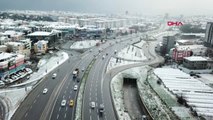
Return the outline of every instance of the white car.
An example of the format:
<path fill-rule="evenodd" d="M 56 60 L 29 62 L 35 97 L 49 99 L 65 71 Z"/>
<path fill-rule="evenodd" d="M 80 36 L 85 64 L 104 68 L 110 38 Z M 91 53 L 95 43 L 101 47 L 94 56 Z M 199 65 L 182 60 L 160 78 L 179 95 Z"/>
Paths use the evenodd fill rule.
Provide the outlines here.
<path fill-rule="evenodd" d="M 78 85 L 75 85 L 74 88 L 75 92 L 78 88 Z"/>
<path fill-rule="evenodd" d="M 29 68 L 25 68 L 28 74 L 31 74 L 32 72 L 33 71 Z"/>
<path fill-rule="evenodd" d="M 55 79 L 57 75 L 55 72 L 52 76 L 53 79 Z"/>
<path fill-rule="evenodd" d="M 142 115 L 142 120 L 147 120 L 147 119 L 146 115 Z"/>
<path fill-rule="evenodd" d="M 106 57 L 103 55 L 102 58 L 103 59 Z"/>
<path fill-rule="evenodd" d="M 46 94 L 48 90 L 49 89 L 45 88 L 44 87 L 43 94 Z"/>
<path fill-rule="evenodd" d="M 61 106 L 65 106 L 66 104 L 66 100 L 62 100 L 61 105 Z"/>
<path fill-rule="evenodd" d="M 0 81 L 0 87 L 4 87 L 5 85 L 6 84 L 2 81 Z"/>
<path fill-rule="evenodd" d="M 90 105 L 90 106 L 93 110 L 95 107 L 95 102 L 91 102 Z"/>

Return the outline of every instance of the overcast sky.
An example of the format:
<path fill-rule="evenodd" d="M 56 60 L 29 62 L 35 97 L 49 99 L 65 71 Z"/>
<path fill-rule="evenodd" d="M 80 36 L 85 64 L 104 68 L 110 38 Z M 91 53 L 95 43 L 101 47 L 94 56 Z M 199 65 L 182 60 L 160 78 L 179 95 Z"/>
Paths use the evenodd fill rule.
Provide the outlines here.
<path fill-rule="evenodd" d="M 213 0 L 0 0 L 0 10 L 16 9 L 21 10 L 62 10 L 78 12 L 104 13 L 125 13 L 125 11 L 129 11 L 130 15 L 132 13 L 139 13 L 147 15 L 150 14 L 154 15 L 161 14 L 169 13 L 171 15 L 181 15 L 179 14 L 188 15 L 193 15 L 200 14 L 213 15 Z"/>

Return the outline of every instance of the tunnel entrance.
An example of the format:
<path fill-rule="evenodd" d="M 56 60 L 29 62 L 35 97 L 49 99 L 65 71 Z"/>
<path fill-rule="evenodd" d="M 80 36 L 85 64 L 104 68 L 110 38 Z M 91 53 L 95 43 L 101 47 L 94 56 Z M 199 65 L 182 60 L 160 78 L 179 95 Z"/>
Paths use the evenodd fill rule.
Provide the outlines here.
<path fill-rule="evenodd" d="M 147 113 L 147 112 L 143 104 L 142 103 L 141 99 L 138 92 L 137 83 L 137 79 L 135 78 L 123 78 L 123 86 L 124 96 L 125 112 L 127 112 L 130 116 L 132 120 L 139 120 L 143 119 L 148 120 L 148 116 L 146 116 Z M 143 117 L 145 116 L 147 117 L 145 118 Z"/>

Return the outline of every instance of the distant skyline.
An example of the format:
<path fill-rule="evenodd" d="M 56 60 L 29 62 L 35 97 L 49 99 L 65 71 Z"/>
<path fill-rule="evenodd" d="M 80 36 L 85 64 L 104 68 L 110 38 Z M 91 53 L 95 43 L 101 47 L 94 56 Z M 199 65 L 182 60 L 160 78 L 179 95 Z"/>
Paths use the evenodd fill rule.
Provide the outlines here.
<path fill-rule="evenodd" d="M 168 13 L 171 15 L 182 15 L 180 14 L 187 15 L 213 15 L 213 6 L 212 8 L 213 1 L 211 0 L 0 0 L 0 10 L 7 10 L 11 9 L 16 10 L 39 10 L 44 11 L 48 10 L 49 11 L 53 10 L 68 11 L 78 12 L 95 13 L 102 13 L 106 14 L 119 13 L 123 13 L 124 15 L 125 11 L 128 11 L 130 15 L 131 14 L 157 15 L 162 14 Z"/>

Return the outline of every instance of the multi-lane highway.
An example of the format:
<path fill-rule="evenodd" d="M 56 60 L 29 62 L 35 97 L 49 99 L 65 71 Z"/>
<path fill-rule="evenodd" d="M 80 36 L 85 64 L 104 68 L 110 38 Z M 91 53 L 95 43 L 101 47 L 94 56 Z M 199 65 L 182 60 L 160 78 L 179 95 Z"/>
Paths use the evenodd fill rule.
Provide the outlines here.
<path fill-rule="evenodd" d="M 69 52 L 70 57 L 67 61 L 57 68 L 43 79 L 39 85 L 34 88 L 19 107 L 15 114 L 13 115 L 12 119 L 17 120 L 35 120 L 42 119 L 40 120 L 53 119 L 73 119 L 75 110 L 72 110 L 76 107 L 69 107 L 68 104 L 71 99 L 73 99 L 75 104 L 78 91 L 73 91 L 73 86 L 77 84 L 78 86 L 80 85 L 76 81 L 72 80 L 72 72 L 75 68 L 79 68 L 80 70 L 87 67 L 94 57 L 93 56 L 98 54 L 98 49 L 100 48 L 94 48 L 92 52 L 87 51 L 83 54 L 79 55 L 74 55 L 77 53 L 75 52 Z M 67 105 L 65 107 L 61 107 L 61 102 L 64 98 L 67 102 Z M 48 92 L 44 95 L 42 92 L 44 88 L 48 88 Z M 106 43 L 101 46 L 101 47 L 105 48 L 110 46 L 110 45 Z M 54 79 L 52 79 L 52 75 L 53 73 L 57 73 L 57 77 Z M 81 71 L 80 74 L 79 78 L 81 78 L 83 74 Z"/>
<path fill-rule="evenodd" d="M 103 52 L 101 52 L 93 66 L 89 74 L 85 88 L 83 104 L 83 109 L 82 119 L 85 120 L 95 120 L 104 119 L 113 120 L 117 119 L 116 116 L 111 99 L 111 97 L 109 89 L 109 83 L 105 84 L 104 76 L 106 75 L 106 68 L 110 59 L 114 54 L 114 50 L 119 50 L 123 48 L 129 44 L 131 44 L 135 42 L 140 40 L 139 37 L 133 36 L 131 38 L 121 39 L 123 40 L 119 43 L 115 44 L 111 47 L 110 48 L 106 48 Z M 105 111 L 103 115 L 101 116 L 98 111 L 100 104 L 104 104 L 105 108 L 104 106 Z M 90 102 L 95 102 L 96 106 L 93 110 L 90 105 L 92 103 Z M 103 60 L 103 58 L 102 55 L 106 56 Z M 107 95 L 103 93 L 107 91 Z M 108 53 L 107 57 L 106 54 L 106 53 Z"/>
<path fill-rule="evenodd" d="M 107 74 L 105 71 L 109 60 L 114 54 L 114 50 L 119 50 L 123 48 L 127 45 L 139 41 L 139 37 L 131 36 L 132 37 L 122 38 L 116 41 L 109 41 L 102 45 L 98 47 L 93 48 L 92 52 L 87 51 L 80 55 L 78 53 L 71 51 L 67 51 L 70 56 L 69 60 L 64 63 L 58 67 L 48 75 L 44 77 L 40 84 L 35 87 L 21 104 L 16 112 L 11 119 L 16 120 L 47 120 L 49 119 L 53 120 L 70 119 L 74 119 L 75 111 L 75 107 L 76 99 L 78 92 L 73 90 L 74 85 L 78 85 L 78 89 L 80 87 L 80 83 L 77 82 L 72 79 L 72 73 L 76 67 L 80 69 L 79 79 L 81 79 L 83 75 L 81 71 L 82 68 L 86 68 L 94 58 L 94 55 L 97 55 L 96 60 L 88 76 L 85 88 L 84 96 L 83 100 L 82 119 L 85 120 L 95 120 L 104 119 L 113 120 L 117 119 L 116 117 L 116 113 L 114 110 L 113 103 L 111 99 L 110 85 L 111 77 L 120 71 L 121 71 L 130 67 L 139 66 L 135 64 L 130 66 L 127 65 L 110 70 Z M 103 116 L 99 116 L 98 111 L 98 106 L 103 103 L 105 111 Z M 96 108 L 91 110 L 90 106 L 91 101 L 96 103 Z M 74 107 L 70 107 L 68 104 L 71 99 L 74 100 Z M 66 100 L 66 104 L 63 108 L 61 105 L 61 100 Z M 48 88 L 48 92 L 44 95 L 42 92 L 44 88 Z M 57 77 L 54 79 L 52 79 L 52 74 L 57 72 Z M 102 52 L 98 53 L 101 48 Z M 109 42 L 112 44 L 110 46 Z M 103 60 L 103 55 L 105 56 Z M 108 55 L 105 54 L 108 53 Z"/>
<path fill-rule="evenodd" d="M 75 100 L 78 90 L 76 91 L 73 90 L 73 86 L 80 83 L 76 83 L 78 82 L 72 80 L 72 72 L 75 68 L 79 68 L 80 69 L 87 66 L 93 58 L 93 53 L 91 53 L 87 52 L 81 55 L 76 55 L 76 52 L 70 52 L 67 54 L 71 55 L 69 59 L 64 63 L 44 78 L 38 86 L 32 90 L 30 94 L 28 95 L 24 101 L 19 107 L 15 114 L 13 115 L 12 119 L 17 120 L 33 120 L 43 119 L 41 120 L 48 119 L 63 119 L 61 118 L 68 119 L 73 118 L 74 114 L 73 106 L 73 108 L 69 108 L 68 103 L 70 99 L 71 99 Z M 61 103 L 62 99 L 63 99 L 67 100 L 67 104 L 65 107 L 61 107 Z M 48 92 L 44 95 L 42 92 L 44 88 L 48 88 Z M 57 73 L 57 77 L 54 79 L 52 79 L 52 73 Z M 82 71 L 81 73 L 80 71 L 80 78 L 83 74 Z M 92 55 L 87 55 L 90 54 Z"/>

